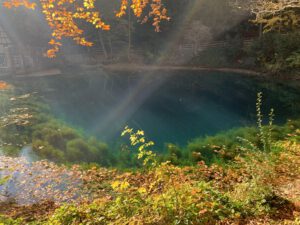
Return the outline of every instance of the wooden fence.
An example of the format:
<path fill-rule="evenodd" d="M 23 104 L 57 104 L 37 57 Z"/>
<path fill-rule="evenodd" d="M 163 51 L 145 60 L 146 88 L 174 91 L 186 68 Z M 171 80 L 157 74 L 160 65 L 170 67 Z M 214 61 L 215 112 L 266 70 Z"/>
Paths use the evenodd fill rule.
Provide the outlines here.
<path fill-rule="evenodd" d="M 231 44 L 230 42 L 226 41 L 212 41 L 214 42 L 209 42 L 201 44 L 198 44 L 197 47 L 198 49 L 196 50 L 201 50 L 211 48 L 223 48 Z M 191 43 L 184 43 L 179 46 L 179 50 L 182 50 L 195 49 L 195 45 Z M 244 40 L 243 41 L 243 45 L 244 47 L 248 47 L 253 43 L 253 39 L 246 39 Z"/>

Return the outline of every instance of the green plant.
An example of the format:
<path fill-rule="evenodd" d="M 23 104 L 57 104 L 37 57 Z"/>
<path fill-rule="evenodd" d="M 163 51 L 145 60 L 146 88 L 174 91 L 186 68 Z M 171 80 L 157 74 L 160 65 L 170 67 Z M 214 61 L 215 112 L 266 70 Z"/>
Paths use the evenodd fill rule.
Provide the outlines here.
<path fill-rule="evenodd" d="M 182 148 L 178 145 L 170 143 L 166 143 L 165 146 L 165 153 L 158 155 L 159 159 L 160 162 L 164 162 L 169 161 L 171 164 L 176 165 L 190 165 L 193 163 L 189 160 L 188 156 L 188 152 L 184 149 Z"/>
<path fill-rule="evenodd" d="M 271 144 L 272 140 L 272 134 L 274 115 L 274 110 L 272 107 L 269 114 L 269 122 L 267 126 L 263 126 L 262 121 L 263 123 L 263 115 L 261 111 L 262 101 L 262 92 L 259 92 L 257 95 L 256 109 L 257 115 L 257 126 L 258 126 L 260 142 L 262 143 L 264 152 L 265 151 L 269 151 L 270 149 Z"/>
<path fill-rule="evenodd" d="M 0 225 L 20 225 L 24 224 L 23 220 L 21 219 L 14 219 L 0 215 Z"/>
<path fill-rule="evenodd" d="M 201 138 L 194 139 L 193 141 L 189 142 L 187 146 L 187 150 L 190 154 L 190 161 L 197 161 L 203 160 L 209 164 L 213 163 L 217 158 L 221 158 L 226 161 L 231 161 L 237 155 L 241 153 L 241 148 L 240 144 L 237 140 L 237 136 L 238 137 L 249 140 L 252 143 L 258 144 L 259 142 L 257 134 L 257 129 L 254 127 L 246 127 L 242 128 L 235 128 L 225 132 L 222 132 L 213 136 L 208 136 Z"/>
<path fill-rule="evenodd" d="M 300 50 L 297 51 L 292 53 L 286 60 L 287 64 L 288 62 L 288 67 L 294 69 L 299 69 L 300 67 Z"/>
<path fill-rule="evenodd" d="M 10 178 L 10 176 L 4 176 L 6 177 L 1 177 L 0 180 L 0 187 L 7 183 Z M 1 168 L 0 171 L 1 173 Z"/>
<path fill-rule="evenodd" d="M 257 64 L 262 67 L 262 69 L 269 73 L 277 74 L 288 73 L 290 74 L 295 73 L 299 73 L 299 57 L 300 35 L 299 31 L 295 31 L 284 34 L 274 32 L 270 32 L 265 34 L 260 38 L 253 42 L 253 43 L 247 51 L 248 55 L 256 58 Z"/>
<path fill-rule="evenodd" d="M 155 167 L 157 164 L 157 158 L 156 160 L 157 155 L 152 151 L 153 150 L 147 149 L 155 144 L 154 143 L 153 141 L 146 141 L 144 133 L 144 131 L 140 130 L 136 130 L 138 131 L 134 132 L 133 129 L 126 126 L 124 130 L 121 135 L 122 136 L 126 135 L 128 133 L 131 145 L 132 146 L 136 146 L 138 147 L 138 151 L 137 158 L 143 160 L 143 165 L 146 166 L 150 166 Z"/>
<path fill-rule="evenodd" d="M 258 216 L 270 212 L 271 208 L 272 207 L 268 204 L 268 200 L 272 199 L 274 195 L 270 186 L 264 185 L 258 180 L 256 178 L 236 184 L 233 190 L 228 193 L 229 198 L 236 204 L 240 206 L 243 211 L 244 216 Z"/>
<path fill-rule="evenodd" d="M 248 149 L 257 151 L 261 149 L 262 150 L 266 152 L 271 150 L 272 141 L 272 134 L 274 127 L 273 128 L 274 114 L 274 110 L 272 107 L 269 114 L 269 120 L 268 125 L 264 126 L 263 123 L 263 115 L 261 110 L 262 102 L 262 92 L 257 93 L 256 110 L 257 121 L 258 135 L 257 133 L 259 144 L 258 146 L 254 143 L 246 138 L 241 137 L 237 137 L 238 140 L 243 143 L 245 147 L 241 146 L 240 149 L 244 150 L 248 150 Z"/>
<path fill-rule="evenodd" d="M 55 118 L 51 113 L 48 107 L 44 104 L 42 100 L 33 94 L 16 95 L 12 92 L 2 95 L 0 101 L 4 106 L 0 123 L 0 133 L 1 147 L 5 155 L 16 156 L 20 154 L 22 147 L 31 145 L 34 153 L 41 159 L 48 159 L 52 161 L 61 163 L 72 162 L 96 162 L 103 166 L 109 166 L 113 160 L 113 155 L 109 153 L 108 145 L 92 137 L 86 137 L 77 129 L 71 127 L 62 121 Z"/>

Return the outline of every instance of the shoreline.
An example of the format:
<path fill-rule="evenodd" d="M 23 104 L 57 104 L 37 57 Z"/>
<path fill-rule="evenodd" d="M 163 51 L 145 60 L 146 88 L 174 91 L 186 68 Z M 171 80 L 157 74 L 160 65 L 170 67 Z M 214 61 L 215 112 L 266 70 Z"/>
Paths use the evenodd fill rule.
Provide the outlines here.
<path fill-rule="evenodd" d="M 101 69 L 112 72 L 123 72 L 121 71 L 130 72 L 155 71 L 195 71 L 214 72 L 229 73 L 238 75 L 242 75 L 259 78 L 268 79 L 272 78 L 278 80 L 291 80 L 300 81 L 300 76 L 296 74 L 294 75 L 289 74 L 275 75 L 269 73 L 248 69 L 237 68 L 221 67 L 208 67 L 202 66 L 168 65 L 148 65 L 144 64 L 124 63 L 116 63 L 114 64 L 108 64 L 86 65 L 78 65 L 77 69 L 82 70 L 92 70 L 96 71 Z M 0 77 L 5 78 L 11 77 L 20 78 L 26 78 L 54 76 L 61 76 L 69 69 L 74 67 L 69 65 L 67 68 L 61 68 L 59 67 L 50 69 L 40 70 L 30 72 L 26 73 L 10 74 L 1 74 Z"/>
<path fill-rule="evenodd" d="M 139 70 L 145 71 L 154 70 L 183 71 L 199 71 L 216 72 L 235 73 L 239 74 L 243 74 L 253 76 L 267 76 L 267 74 L 260 72 L 252 70 L 236 68 L 227 68 L 219 67 L 221 68 L 213 67 L 191 66 L 176 66 L 168 65 L 164 66 L 160 65 L 154 65 L 132 64 L 109 64 L 107 65 L 101 65 L 100 69 L 101 68 L 112 71 L 141 71 Z"/>

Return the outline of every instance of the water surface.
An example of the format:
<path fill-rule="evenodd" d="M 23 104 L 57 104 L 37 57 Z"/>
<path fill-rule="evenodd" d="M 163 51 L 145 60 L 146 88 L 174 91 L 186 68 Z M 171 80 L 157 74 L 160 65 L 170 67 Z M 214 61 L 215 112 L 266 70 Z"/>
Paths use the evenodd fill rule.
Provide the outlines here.
<path fill-rule="evenodd" d="M 98 70 L 100 71 L 78 71 L 66 72 L 60 75 L 41 77 L 14 78 L 17 87 L 22 87 L 23 92 L 36 92 L 43 97 L 50 106 L 54 114 L 68 123 L 82 130 L 89 135 L 96 135 L 99 139 L 114 145 L 121 141 L 120 134 L 125 125 L 145 130 L 148 138 L 155 141 L 159 147 L 168 142 L 184 145 L 190 140 L 197 137 L 215 134 L 236 127 L 254 125 L 256 121 L 255 110 L 256 94 L 262 90 L 264 96 L 263 111 L 267 112 L 272 106 L 275 110 L 276 123 L 282 123 L 288 119 L 297 118 L 300 110 L 300 96 L 299 85 L 294 82 L 268 80 L 258 77 L 254 78 L 240 74 L 235 74 L 215 72 L 180 71 L 176 72 L 157 71 L 121 72 L 116 73 Z"/>

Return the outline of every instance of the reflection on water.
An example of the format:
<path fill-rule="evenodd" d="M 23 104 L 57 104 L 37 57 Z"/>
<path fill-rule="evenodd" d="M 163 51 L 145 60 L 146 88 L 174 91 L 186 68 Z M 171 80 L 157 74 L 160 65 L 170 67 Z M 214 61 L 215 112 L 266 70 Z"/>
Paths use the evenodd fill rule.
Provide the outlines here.
<path fill-rule="evenodd" d="M 161 72 L 157 71 L 149 73 L 140 72 L 134 73 L 125 72 L 121 73 L 110 73 L 102 71 L 87 71 L 85 72 L 67 73 L 55 76 L 30 78 L 17 78 L 13 82 L 22 87 L 23 91 L 37 91 L 50 105 L 54 113 L 59 117 L 89 134 L 95 135 L 100 139 L 112 143 L 120 142 L 120 133 L 126 124 L 132 127 L 145 130 L 146 134 L 159 145 L 168 142 L 184 145 L 187 141 L 200 136 L 212 134 L 235 127 L 255 124 L 255 104 L 257 92 L 262 91 L 264 95 L 264 107 L 267 111 L 271 106 L 275 108 L 276 120 L 277 124 L 283 122 L 288 118 L 296 117 L 299 113 L 300 107 L 300 93 L 294 84 L 283 84 L 256 78 L 252 78 L 241 75 L 232 75 L 227 73 L 183 72 Z"/>

